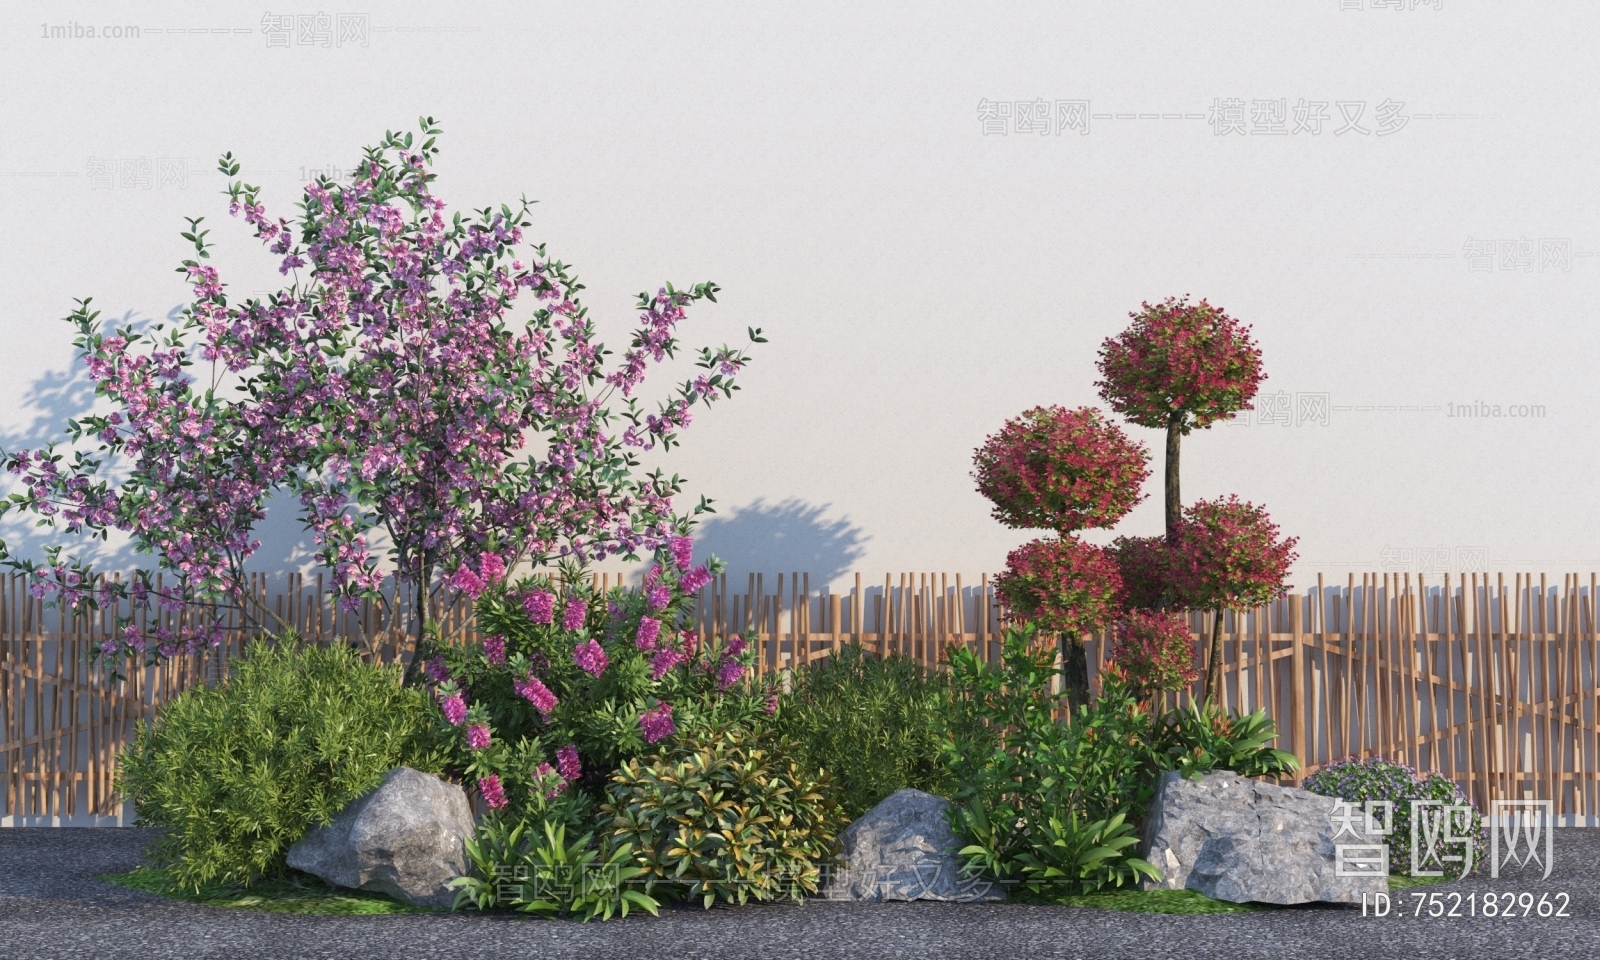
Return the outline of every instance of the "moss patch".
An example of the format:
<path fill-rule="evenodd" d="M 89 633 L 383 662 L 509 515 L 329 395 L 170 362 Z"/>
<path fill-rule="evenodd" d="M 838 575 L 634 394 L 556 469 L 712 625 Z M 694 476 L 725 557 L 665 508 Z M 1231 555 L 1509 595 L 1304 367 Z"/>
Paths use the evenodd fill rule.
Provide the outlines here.
<path fill-rule="evenodd" d="M 260 879 L 249 887 L 222 885 L 202 886 L 198 892 L 178 889 L 166 870 L 141 866 L 128 873 L 105 875 L 98 879 L 143 892 L 210 906 L 296 914 L 333 915 L 384 915 L 434 912 L 405 904 L 382 894 L 332 887 L 314 876 L 298 873 Z"/>

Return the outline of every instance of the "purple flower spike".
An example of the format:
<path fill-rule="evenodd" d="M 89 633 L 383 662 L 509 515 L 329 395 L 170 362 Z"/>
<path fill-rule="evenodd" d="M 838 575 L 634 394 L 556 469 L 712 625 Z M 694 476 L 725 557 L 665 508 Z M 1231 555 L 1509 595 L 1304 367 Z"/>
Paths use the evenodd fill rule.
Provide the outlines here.
<path fill-rule="evenodd" d="M 441 709 L 447 721 L 454 726 L 460 726 L 465 722 L 467 715 L 467 707 L 460 693 L 455 693 L 441 699 Z"/>
<path fill-rule="evenodd" d="M 680 570 L 688 570 L 693 560 L 693 540 L 689 537 L 670 537 L 668 543 L 675 563 Z"/>
<path fill-rule="evenodd" d="M 671 705 L 664 702 L 640 714 L 641 727 L 645 740 L 651 744 L 672 735 L 676 731 L 671 714 Z"/>
<path fill-rule="evenodd" d="M 574 598 L 569 598 L 563 616 L 563 629 L 570 631 L 576 631 L 583 628 L 587 614 L 587 606 L 584 601 Z"/>
<path fill-rule="evenodd" d="M 557 757 L 559 770 L 563 779 L 570 782 L 580 778 L 582 770 L 580 757 L 575 744 L 570 744 L 557 750 Z"/>
<path fill-rule="evenodd" d="M 648 651 L 656 647 L 661 625 L 660 621 L 650 617 L 642 617 L 640 623 L 635 640 L 637 648 Z"/>
<path fill-rule="evenodd" d="M 503 666 L 506 662 L 506 649 L 504 636 L 495 635 L 484 639 L 484 649 L 485 657 L 492 666 Z"/>
<path fill-rule="evenodd" d="M 478 780 L 478 784 L 481 796 L 486 804 L 493 809 L 499 809 L 505 807 L 507 803 L 501 782 L 498 775 L 491 774 Z"/>
<path fill-rule="evenodd" d="M 523 598 L 522 605 L 524 610 L 535 624 L 546 625 L 553 623 L 555 596 L 551 593 L 540 591 L 534 591 Z"/>
<path fill-rule="evenodd" d="M 491 731 L 486 725 L 474 724 L 467 729 L 467 740 L 469 748 L 476 751 L 486 749 L 491 743 Z"/>

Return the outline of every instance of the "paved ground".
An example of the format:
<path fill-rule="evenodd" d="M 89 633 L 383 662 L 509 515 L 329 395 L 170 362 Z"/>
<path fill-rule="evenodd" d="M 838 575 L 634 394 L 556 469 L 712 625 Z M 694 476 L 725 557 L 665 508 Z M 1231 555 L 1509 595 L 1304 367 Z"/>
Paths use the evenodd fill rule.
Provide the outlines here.
<path fill-rule="evenodd" d="M 1570 893 L 1569 917 L 1494 919 L 1414 916 L 1418 901 L 1402 890 L 1388 918 L 1362 917 L 1360 908 L 1319 907 L 1206 917 L 1170 917 L 1057 907 L 917 903 L 876 906 L 829 903 L 673 910 L 606 923 L 586 924 L 467 915 L 356 917 L 297 916 L 198 906 L 133 892 L 93 878 L 135 867 L 148 834 L 133 829 L 0 829 L 0 958 L 399 958 L 569 958 L 850 958 L 1178 958 L 1379 960 L 1383 958 L 1543 959 L 1600 957 L 1600 830 L 1560 830 L 1555 837 L 1555 867 L 1549 880 L 1481 879 L 1425 889 L 1429 892 L 1472 894 Z"/>

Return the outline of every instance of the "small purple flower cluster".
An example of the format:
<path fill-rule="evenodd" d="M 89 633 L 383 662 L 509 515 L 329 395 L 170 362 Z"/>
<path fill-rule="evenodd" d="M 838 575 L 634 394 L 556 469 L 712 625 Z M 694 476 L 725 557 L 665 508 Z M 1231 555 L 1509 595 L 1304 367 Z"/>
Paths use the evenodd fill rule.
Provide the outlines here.
<path fill-rule="evenodd" d="M 635 639 L 635 644 L 640 650 L 647 651 L 653 650 L 657 645 L 661 624 L 659 620 L 644 615 L 641 619 Z"/>
<path fill-rule="evenodd" d="M 580 631 L 584 626 L 587 615 L 587 604 L 582 600 L 569 596 L 563 615 L 563 629 L 570 631 Z"/>
<path fill-rule="evenodd" d="M 461 726 L 466 720 L 468 711 L 465 701 L 460 693 L 453 693 L 439 698 L 441 709 L 446 720 L 453 726 Z"/>
<path fill-rule="evenodd" d="M 467 741 L 469 748 L 475 751 L 487 750 L 491 742 L 491 733 L 488 726 L 480 724 L 471 724 L 467 730 Z"/>

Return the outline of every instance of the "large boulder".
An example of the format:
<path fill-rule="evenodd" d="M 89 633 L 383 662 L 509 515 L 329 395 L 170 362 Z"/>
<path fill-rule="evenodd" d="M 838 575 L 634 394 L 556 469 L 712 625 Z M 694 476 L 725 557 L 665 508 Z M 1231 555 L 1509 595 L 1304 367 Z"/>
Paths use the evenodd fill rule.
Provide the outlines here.
<path fill-rule="evenodd" d="M 447 910 L 453 906 L 456 892 L 446 884 L 469 871 L 463 842 L 473 836 L 475 825 L 465 793 L 460 787 L 407 767 L 391 769 L 380 786 L 347 805 L 328 826 L 314 828 L 288 850 L 288 866 L 312 874 L 333 885 L 384 893 L 415 906 Z"/>
<path fill-rule="evenodd" d="M 1171 771 L 1162 776 L 1146 822 L 1141 853 L 1162 875 L 1160 882 L 1144 881 L 1145 889 L 1191 889 L 1220 901 L 1289 904 L 1314 902 L 1361 903 L 1364 896 L 1387 891 L 1387 875 L 1337 876 L 1333 798 L 1251 780 L 1229 772 L 1211 773 L 1190 781 Z M 1384 844 L 1385 836 L 1356 836 L 1344 831 L 1338 844 Z M 1361 851 L 1348 851 L 1353 860 Z"/>
<path fill-rule="evenodd" d="M 842 862 L 822 892 L 829 899 L 869 902 L 927 900 L 962 902 L 1005 899 L 1003 891 L 993 883 L 961 878 L 961 860 L 955 853 L 961 846 L 951 829 L 945 813 L 950 805 L 946 799 L 909 787 L 893 793 L 844 830 L 840 837 Z"/>

